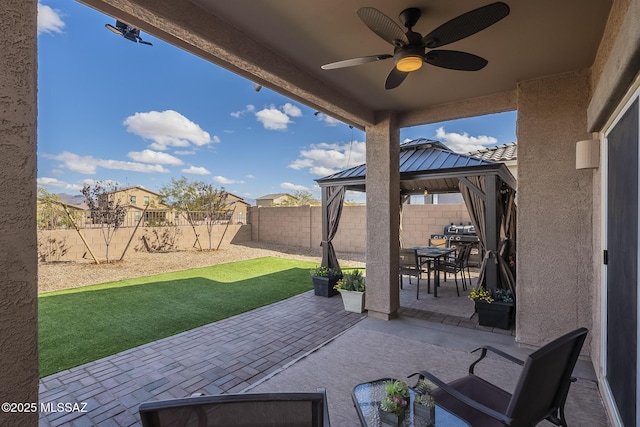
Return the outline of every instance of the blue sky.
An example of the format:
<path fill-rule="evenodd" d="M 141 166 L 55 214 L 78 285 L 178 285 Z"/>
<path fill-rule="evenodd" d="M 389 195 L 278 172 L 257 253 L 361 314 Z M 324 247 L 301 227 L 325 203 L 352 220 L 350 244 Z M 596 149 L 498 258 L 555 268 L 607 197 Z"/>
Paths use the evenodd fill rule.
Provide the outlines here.
<path fill-rule="evenodd" d="M 154 46 L 133 43 L 108 31 L 104 24 L 115 24 L 115 20 L 75 1 L 65 0 L 44 0 L 39 4 L 38 135 L 38 184 L 55 193 L 77 194 L 85 183 L 112 181 L 121 186 L 140 185 L 156 192 L 174 177 L 206 181 L 250 200 L 266 194 L 309 190 L 319 199 L 319 192 L 314 179 L 365 162 L 365 134 L 290 99 L 265 88 L 256 93 L 251 82 L 147 34 L 140 35 Z M 516 112 L 402 129 L 401 140 L 424 137 L 441 141 L 459 152 L 515 141 Z M 363 199 L 351 194 L 350 200 Z"/>

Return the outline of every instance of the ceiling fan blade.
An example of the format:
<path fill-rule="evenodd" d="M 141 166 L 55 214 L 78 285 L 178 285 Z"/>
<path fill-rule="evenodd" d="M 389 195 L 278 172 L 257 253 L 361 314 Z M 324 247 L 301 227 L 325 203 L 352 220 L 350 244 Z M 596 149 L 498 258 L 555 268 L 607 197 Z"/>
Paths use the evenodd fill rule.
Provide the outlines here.
<path fill-rule="evenodd" d="M 109 30 L 116 34 L 121 35 L 122 35 L 122 31 L 113 26 L 109 24 L 105 24 L 105 27 Z"/>
<path fill-rule="evenodd" d="M 321 66 L 321 68 L 325 70 L 341 68 L 349 67 L 363 64 L 387 59 L 393 57 L 393 55 L 387 54 L 382 54 L 378 55 L 374 55 L 344 60 L 327 64 Z"/>
<path fill-rule="evenodd" d="M 473 10 L 459 16 L 443 24 L 425 36 L 423 40 L 428 48 L 437 48 L 457 41 L 472 35 L 494 24 L 508 15 L 510 11 L 509 6 L 502 2 L 496 2 Z"/>
<path fill-rule="evenodd" d="M 397 87 L 402 83 L 409 73 L 407 72 L 400 71 L 394 66 L 391 71 L 388 75 L 385 84 L 385 90 L 393 89 Z"/>
<path fill-rule="evenodd" d="M 401 27 L 385 14 L 374 8 L 370 7 L 363 7 L 358 9 L 356 13 L 364 23 L 368 27 L 380 37 L 392 45 L 397 46 L 400 44 L 405 45 L 410 43 Z"/>
<path fill-rule="evenodd" d="M 487 60 L 476 55 L 464 52 L 448 50 L 432 50 L 427 53 L 425 57 L 425 62 L 435 66 L 449 69 L 467 71 L 477 71 L 483 68 L 488 64 Z"/>
<path fill-rule="evenodd" d="M 144 41 L 141 39 L 140 39 L 137 41 L 141 44 L 143 44 L 152 46 L 154 45 L 150 42 Z"/>

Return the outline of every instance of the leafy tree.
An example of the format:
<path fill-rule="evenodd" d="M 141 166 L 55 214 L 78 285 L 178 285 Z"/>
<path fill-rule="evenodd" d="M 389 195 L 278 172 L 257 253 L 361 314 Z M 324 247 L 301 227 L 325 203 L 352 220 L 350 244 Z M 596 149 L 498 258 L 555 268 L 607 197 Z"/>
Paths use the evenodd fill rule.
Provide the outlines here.
<path fill-rule="evenodd" d="M 111 240 L 117 231 L 124 222 L 127 211 L 126 205 L 122 203 L 120 199 L 116 199 L 113 193 L 118 188 L 113 185 L 108 185 L 100 181 L 93 186 L 85 185 L 81 191 L 85 198 L 91 214 L 91 218 L 94 224 L 100 224 L 106 247 L 106 259 L 109 263 L 109 247 Z"/>
<path fill-rule="evenodd" d="M 190 181 L 184 176 L 179 179 L 172 178 L 169 184 L 161 188 L 159 191 L 162 196 L 162 202 L 172 205 L 173 208 L 184 214 L 192 228 L 196 237 L 196 243 L 202 249 L 196 229 L 196 223 L 204 222 L 207 227 L 207 231 L 209 236 L 209 249 L 212 249 L 211 237 L 214 223 L 231 219 L 227 203 L 228 193 L 222 188 L 219 189 L 210 184 L 200 181 Z"/>
<path fill-rule="evenodd" d="M 37 223 L 39 228 L 52 229 L 63 227 L 69 228 L 73 225 L 72 220 L 78 220 L 82 218 L 76 213 L 74 218 L 67 215 L 64 209 L 64 203 L 57 194 L 51 193 L 42 187 L 38 187 L 37 194 L 39 204 L 38 208 Z"/>

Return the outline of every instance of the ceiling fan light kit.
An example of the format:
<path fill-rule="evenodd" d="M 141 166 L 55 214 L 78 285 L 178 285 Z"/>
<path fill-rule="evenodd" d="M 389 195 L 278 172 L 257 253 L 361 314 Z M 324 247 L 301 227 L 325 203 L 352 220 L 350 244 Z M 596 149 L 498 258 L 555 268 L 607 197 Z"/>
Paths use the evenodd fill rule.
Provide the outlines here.
<path fill-rule="evenodd" d="M 487 60 L 474 54 L 452 50 L 435 50 L 441 47 L 468 37 L 491 26 L 510 14 L 510 7 L 504 2 L 496 2 L 470 11 L 448 21 L 424 36 L 412 30 L 421 16 L 420 8 L 409 8 L 402 11 L 399 16 L 401 22 L 407 30 L 405 31 L 387 15 L 372 7 L 364 7 L 357 10 L 357 15 L 370 30 L 394 47 L 394 55 L 384 54 L 372 55 L 325 64 L 321 68 L 327 70 L 354 66 L 394 57 L 395 63 L 385 82 L 385 89 L 392 89 L 398 87 L 410 72 L 419 70 L 424 62 L 442 68 L 464 71 L 477 71 L 487 66 Z"/>
<path fill-rule="evenodd" d="M 424 60 L 421 52 L 417 49 L 402 49 L 395 55 L 396 59 L 396 63 L 395 65 L 398 71 L 407 72 L 411 72 L 419 70 L 422 66 Z"/>

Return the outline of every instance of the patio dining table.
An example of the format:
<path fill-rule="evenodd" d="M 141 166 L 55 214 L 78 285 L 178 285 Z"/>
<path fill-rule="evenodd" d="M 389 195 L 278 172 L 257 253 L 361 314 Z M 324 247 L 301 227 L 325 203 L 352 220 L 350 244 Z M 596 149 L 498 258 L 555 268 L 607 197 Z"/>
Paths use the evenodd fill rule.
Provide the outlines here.
<path fill-rule="evenodd" d="M 433 262 L 434 266 L 434 290 L 433 295 L 437 298 L 437 291 L 440 284 L 440 277 L 437 267 L 442 259 L 455 251 L 457 248 L 451 248 L 435 246 L 428 246 L 426 247 L 413 247 L 417 250 L 417 255 L 420 260 L 420 264 L 422 265 Z M 427 292 L 430 293 L 430 272 L 431 268 L 428 268 L 427 275 L 427 284 L 428 282 Z"/>

